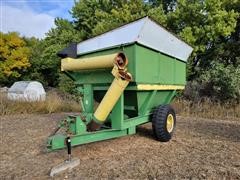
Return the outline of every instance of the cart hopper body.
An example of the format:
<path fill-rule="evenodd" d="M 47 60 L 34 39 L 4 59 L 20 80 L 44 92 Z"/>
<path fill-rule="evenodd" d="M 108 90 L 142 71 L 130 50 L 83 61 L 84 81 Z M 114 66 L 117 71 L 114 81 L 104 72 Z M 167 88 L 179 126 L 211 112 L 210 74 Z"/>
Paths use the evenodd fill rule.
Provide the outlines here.
<path fill-rule="evenodd" d="M 62 57 L 68 57 L 63 59 L 61 68 L 78 86 L 78 90 L 83 96 L 82 102 L 83 112 L 78 116 L 71 116 L 64 120 L 60 126 L 67 129 L 66 134 L 57 134 L 48 138 L 48 146 L 49 150 L 59 149 L 65 147 L 64 140 L 70 134 L 72 138 L 72 145 L 78 145 L 101 140 L 113 138 L 129 134 L 134 134 L 136 131 L 136 126 L 151 121 L 150 116 L 159 105 L 166 105 L 170 103 L 176 94 L 176 90 L 183 90 L 186 82 L 186 66 L 187 60 L 193 50 L 190 46 L 149 18 L 145 17 L 103 34 L 71 46 L 58 54 Z M 93 122 L 101 125 L 101 127 L 94 131 L 89 131 L 88 125 Z M 125 64 L 124 68 L 119 67 L 116 62 L 117 58 L 124 59 Z M 100 104 L 96 111 L 94 108 L 94 100 Z M 128 80 L 123 78 L 121 73 L 130 75 Z"/>

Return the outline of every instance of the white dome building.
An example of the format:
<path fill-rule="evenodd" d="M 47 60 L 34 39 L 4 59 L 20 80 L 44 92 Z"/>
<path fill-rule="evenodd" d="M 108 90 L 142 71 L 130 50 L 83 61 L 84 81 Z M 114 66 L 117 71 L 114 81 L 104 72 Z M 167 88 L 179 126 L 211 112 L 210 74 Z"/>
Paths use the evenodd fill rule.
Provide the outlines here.
<path fill-rule="evenodd" d="M 46 93 L 41 83 L 36 81 L 17 81 L 19 82 L 15 82 L 8 90 L 8 96 L 7 94 L 8 99 L 12 100 L 25 101 L 44 101 L 46 98 Z"/>

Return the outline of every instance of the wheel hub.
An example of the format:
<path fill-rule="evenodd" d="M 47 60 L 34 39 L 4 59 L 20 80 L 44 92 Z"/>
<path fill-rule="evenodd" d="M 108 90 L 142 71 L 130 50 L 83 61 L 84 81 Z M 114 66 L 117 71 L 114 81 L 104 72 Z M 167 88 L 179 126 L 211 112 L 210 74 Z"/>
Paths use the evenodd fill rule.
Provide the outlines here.
<path fill-rule="evenodd" d="M 167 127 L 166 127 L 168 132 L 171 133 L 173 131 L 174 125 L 174 118 L 172 114 L 169 114 L 167 117 Z"/>

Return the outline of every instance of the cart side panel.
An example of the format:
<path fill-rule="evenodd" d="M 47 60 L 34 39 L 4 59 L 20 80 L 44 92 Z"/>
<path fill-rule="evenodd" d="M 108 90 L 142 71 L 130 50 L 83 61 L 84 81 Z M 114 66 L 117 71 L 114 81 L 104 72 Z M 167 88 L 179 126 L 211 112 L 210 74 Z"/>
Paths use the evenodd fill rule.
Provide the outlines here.
<path fill-rule="evenodd" d="M 136 74 L 136 79 L 135 79 L 137 83 L 152 84 L 164 84 L 185 85 L 186 81 L 186 63 L 184 62 L 168 56 L 161 53 L 140 45 L 135 45 L 136 47 L 136 70 L 135 68 Z"/>

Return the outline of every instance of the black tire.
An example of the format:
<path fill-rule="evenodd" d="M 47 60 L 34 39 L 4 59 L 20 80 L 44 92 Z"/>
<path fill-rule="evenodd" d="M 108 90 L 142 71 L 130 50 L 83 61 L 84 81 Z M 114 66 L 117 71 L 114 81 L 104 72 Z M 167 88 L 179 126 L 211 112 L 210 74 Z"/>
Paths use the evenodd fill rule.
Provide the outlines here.
<path fill-rule="evenodd" d="M 174 109 L 169 105 L 160 105 L 154 110 L 152 118 L 152 126 L 153 132 L 157 140 L 163 142 L 167 142 L 172 138 L 176 124 L 176 117 Z M 173 124 L 171 123 L 170 125 L 171 129 L 169 129 L 169 125 L 167 128 L 167 121 L 168 117 L 173 119 L 169 121 L 174 123 Z"/>

